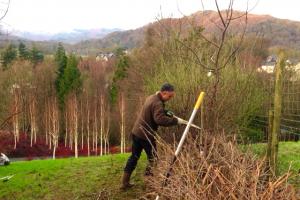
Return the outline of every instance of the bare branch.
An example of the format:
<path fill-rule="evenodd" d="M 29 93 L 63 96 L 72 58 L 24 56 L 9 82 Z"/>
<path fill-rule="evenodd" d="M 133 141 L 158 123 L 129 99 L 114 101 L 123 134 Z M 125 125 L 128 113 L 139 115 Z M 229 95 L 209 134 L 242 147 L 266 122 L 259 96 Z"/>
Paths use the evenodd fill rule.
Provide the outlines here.
<path fill-rule="evenodd" d="M 239 42 L 236 49 L 231 53 L 221 68 L 225 68 L 228 63 L 236 53 L 241 47 L 241 45 L 243 41 L 245 36 L 248 23 L 248 13 L 246 10 L 245 14 L 246 18 L 245 19 L 245 26 Z"/>
<path fill-rule="evenodd" d="M 8 0 L 7 7 L 4 11 L 4 13 L 0 18 L 0 22 L 7 14 L 9 9 L 10 1 L 11 0 Z"/>
<path fill-rule="evenodd" d="M 221 20 L 224 27 L 226 27 L 226 25 L 223 17 L 219 8 L 219 6 L 217 0 L 215 0 L 215 2 L 219 16 Z"/>
<path fill-rule="evenodd" d="M 206 65 L 201 62 L 201 60 L 197 54 L 194 50 L 194 49 L 190 47 L 183 42 L 178 39 L 175 39 L 176 42 L 178 42 L 190 51 L 191 51 L 194 56 L 196 57 L 197 63 L 203 67 L 204 68 L 209 70 L 210 68 L 206 66 Z"/>
<path fill-rule="evenodd" d="M 14 113 L 7 118 L 2 122 L 0 126 L 0 130 L 4 128 L 7 122 L 9 121 L 15 116 L 23 112 L 24 111 L 21 111 Z"/>

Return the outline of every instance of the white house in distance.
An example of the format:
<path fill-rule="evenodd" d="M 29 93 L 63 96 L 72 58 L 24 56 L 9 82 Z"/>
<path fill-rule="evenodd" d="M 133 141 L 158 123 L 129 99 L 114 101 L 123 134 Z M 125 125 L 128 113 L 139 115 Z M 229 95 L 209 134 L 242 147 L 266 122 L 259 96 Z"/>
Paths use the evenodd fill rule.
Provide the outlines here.
<path fill-rule="evenodd" d="M 292 65 L 292 66 L 285 68 L 288 70 L 292 72 L 291 79 L 290 77 L 290 81 L 299 81 L 300 79 L 300 63 L 299 61 L 296 65 Z"/>
<path fill-rule="evenodd" d="M 101 53 L 98 53 L 96 57 L 96 61 L 107 61 L 112 58 L 114 57 L 114 53 L 108 52 L 109 53 L 103 52 L 99 52 Z"/>
<path fill-rule="evenodd" d="M 260 72 L 264 72 L 269 73 L 269 74 L 274 72 L 274 70 L 276 63 L 277 57 L 274 55 L 270 55 L 272 56 L 268 56 L 266 60 L 258 70 Z"/>
<path fill-rule="evenodd" d="M 296 61 L 292 61 L 288 60 L 286 62 L 288 65 L 284 68 L 288 71 L 292 73 L 290 80 L 291 81 L 296 81 L 300 80 L 300 62 Z M 270 55 L 272 56 L 268 56 L 266 60 L 262 65 L 262 66 L 257 69 L 258 72 L 265 72 L 269 74 L 274 73 L 274 71 L 276 63 L 277 57 L 274 55 Z"/>

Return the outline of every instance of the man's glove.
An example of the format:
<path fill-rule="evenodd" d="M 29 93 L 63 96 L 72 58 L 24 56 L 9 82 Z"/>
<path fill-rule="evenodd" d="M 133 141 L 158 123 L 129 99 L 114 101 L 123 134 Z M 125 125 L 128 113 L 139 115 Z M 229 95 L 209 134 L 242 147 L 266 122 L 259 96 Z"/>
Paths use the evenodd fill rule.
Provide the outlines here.
<path fill-rule="evenodd" d="M 170 117 L 173 117 L 174 115 L 174 113 L 173 112 L 169 110 L 165 110 L 166 115 Z"/>

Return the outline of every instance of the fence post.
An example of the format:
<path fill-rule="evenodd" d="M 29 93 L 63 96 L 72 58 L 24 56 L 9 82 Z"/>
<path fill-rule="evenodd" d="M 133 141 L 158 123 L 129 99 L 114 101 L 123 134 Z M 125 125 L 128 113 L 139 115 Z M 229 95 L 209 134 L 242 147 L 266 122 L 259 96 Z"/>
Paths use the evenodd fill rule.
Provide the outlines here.
<path fill-rule="evenodd" d="M 278 149 L 278 141 L 280 133 L 281 112 L 282 108 L 282 98 L 283 78 L 283 72 L 285 65 L 285 56 L 281 53 L 280 53 L 278 61 L 275 68 L 276 71 L 275 76 L 275 84 L 274 105 L 274 115 L 272 131 L 271 140 L 271 149 L 270 162 L 271 170 L 273 174 L 276 174 L 277 165 Z"/>
<path fill-rule="evenodd" d="M 271 168 L 273 171 L 273 167 L 271 165 L 272 162 L 271 161 L 272 144 L 271 141 L 272 143 L 272 136 L 273 124 L 274 116 L 274 112 L 273 110 L 269 110 L 268 121 L 268 136 L 267 140 L 268 138 L 267 153 L 267 164 L 268 172 Z"/>

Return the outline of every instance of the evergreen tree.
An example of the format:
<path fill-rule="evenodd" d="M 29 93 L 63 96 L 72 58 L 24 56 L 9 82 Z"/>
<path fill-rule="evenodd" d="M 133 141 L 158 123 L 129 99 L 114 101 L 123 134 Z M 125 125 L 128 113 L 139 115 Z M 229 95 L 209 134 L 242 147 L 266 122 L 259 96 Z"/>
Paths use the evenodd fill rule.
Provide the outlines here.
<path fill-rule="evenodd" d="M 29 53 L 24 43 L 22 42 L 20 42 L 18 47 L 19 57 L 21 59 L 25 60 L 29 59 Z"/>
<path fill-rule="evenodd" d="M 64 72 L 64 76 L 63 80 L 65 89 L 64 90 L 66 95 L 72 92 L 79 92 L 80 89 L 82 84 L 81 75 L 79 70 L 77 66 L 78 66 L 78 61 L 75 55 L 73 54 L 72 54 L 68 57 L 67 64 L 67 65 Z"/>
<path fill-rule="evenodd" d="M 109 93 L 110 95 L 110 102 L 113 104 L 115 104 L 117 100 L 118 92 L 118 83 L 121 79 L 122 80 L 127 77 L 127 70 L 129 67 L 129 57 L 124 53 L 125 49 L 123 48 L 118 48 L 115 50 L 115 54 L 117 58 L 117 64 L 116 69 L 113 76 L 112 82 Z"/>
<path fill-rule="evenodd" d="M 67 95 L 73 92 L 77 93 L 79 92 L 82 85 L 81 74 L 78 68 L 78 61 L 75 55 L 71 54 L 67 59 L 66 67 L 65 67 L 60 80 L 59 81 L 57 88 L 57 92 L 60 102 L 61 109 L 65 108 L 64 107 L 65 99 Z"/>
<path fill-rule="evenodd" d="M 14 45 L 10 44 L 1 54 L 1 62 L 3 70 L 4 70 L 8 69 L 9 65 L 16 59 L 17 55 L 17 51 Z"/>
<path fill-rule="evenodd" d="M 43 61 L 44 60 L 44 56 L 42 52 L 40 51 L 35 47 L 33 47 L 30 53 L 30 61 L 33 63 L 34 67 L 39 63 Z"/>
<path fill-rule="evenodd" d="M 55 56 L 55 61 L 58 69 L 56 73 L 57 73 L 57 77 L 55 81 L 55 86 L 59 101 L 61 110 L 64 106 L 64 97 L 65 91 L 64 80 L 64 72 L 67 65 L 67 58 L 65 50 L 61 43 L 59 43 L 58 46 Z"/>

